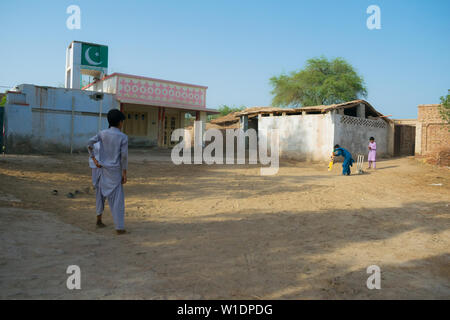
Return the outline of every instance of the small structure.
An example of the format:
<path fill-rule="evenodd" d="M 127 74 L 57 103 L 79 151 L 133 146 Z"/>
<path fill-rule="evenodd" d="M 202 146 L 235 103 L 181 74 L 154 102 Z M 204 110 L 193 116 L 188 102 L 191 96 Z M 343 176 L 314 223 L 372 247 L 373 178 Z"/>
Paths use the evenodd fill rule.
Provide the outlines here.
<path fill-rule="evenodd" d="M 279 149 L 281 157 L 303 160 L 320 161 L 329 159 L 334 145 L 339 144 L 354 154 L 366 154 L 369 139 L 372 135 L 377 140 L 377 156 L 393 156 L 394 142 L 393 136 L 394 130 L 394 122 L 377 111 L 365 100 L 355 100 L 339 104 L 303 107 L 303 108 L 284 109 L 267 107 L 260 110 L 256 109 L 248 109 L 234 115 L 240 117 L 241 127 L 245 130 L 252 127 L 258 130 L 258 136 L 267 135 L 268 129 L 278 129 L 279 135 Z M 270 142 L 270 136 L 266 137 Z M 257 120 L 257 124 L 253 123 Z"/>

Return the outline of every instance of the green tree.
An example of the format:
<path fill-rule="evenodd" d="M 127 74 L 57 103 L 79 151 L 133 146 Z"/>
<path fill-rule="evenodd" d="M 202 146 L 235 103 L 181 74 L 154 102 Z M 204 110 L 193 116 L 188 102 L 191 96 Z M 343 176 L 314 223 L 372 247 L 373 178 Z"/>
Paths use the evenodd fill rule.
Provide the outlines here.
<path fill-rule="evenodd" d="M 219 107 L 218 110 L 219 111 L 221 116 L 227 115 L 228 114 L 234 112 L 242 111 L 242 110 L 246 108 L 244 106 L 238 107 L 230 107 L 226 105 L 223 105 Z"/>
<path fill-rule="evenodd" d="M 214 115 L 208 116 L 208 120 L 210 120 L 218 118 L 226 115 L 233 112 L 236 112 L 244 110 L 247 107 L 243 106 L 237 107 L 232 107 L 225 105 L 221 105 L 218 109 L 218 111 L 221 113 Z"/>
<path fill-rule="evenodd" d="M 1 99 L 0 103 L 0 107 L 4 107 L 6 103 L 6 93 Z"/>
<path fill-rule="evenodd" d="M 367 91 L 363 79 L 354 69 L 351 65 L 342 58 L 337 58 L 330 60 L 324 57 L 308 59 L 304 69 L 297 72 L 295 71 L 288 74 L 283 74 L 271 78 L 270 82 L 273 88 L 271 92 L 274 96 L 272 103 L 275 106 L 292 106 L 296 107 L 340 103 L 353 100 L 367 96 Z"/>
<path fill-rule="evenodd" d="M 440 109 L 439 109 L 441 117 L 445 122 L 450 123 L 450 90 L 448 90 L 449 93 L 445 96 L 440 97 L 441 103 Z"/>

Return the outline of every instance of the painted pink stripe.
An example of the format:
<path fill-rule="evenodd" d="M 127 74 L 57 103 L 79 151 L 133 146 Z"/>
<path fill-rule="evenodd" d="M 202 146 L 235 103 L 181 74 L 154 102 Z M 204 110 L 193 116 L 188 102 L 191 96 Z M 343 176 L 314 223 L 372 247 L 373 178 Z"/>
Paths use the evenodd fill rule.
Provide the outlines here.
<path fill-rule="evenodd" d="M 138 98 L 123 96 L 121 96 L 117 95 L 117 99 L 120 100 L 130 100 L 142 102 L 149 104 L 155 103 L 157 104 L 162 102 L 163 101 Z M 176 105 L 188 107 L 185 103 L 181 103 L 169 101 L 166 101 L 167 104 L 172 105 Z M 200 105 L 190 105 L 193 107 L 206 108 L 204 104 Z"/>

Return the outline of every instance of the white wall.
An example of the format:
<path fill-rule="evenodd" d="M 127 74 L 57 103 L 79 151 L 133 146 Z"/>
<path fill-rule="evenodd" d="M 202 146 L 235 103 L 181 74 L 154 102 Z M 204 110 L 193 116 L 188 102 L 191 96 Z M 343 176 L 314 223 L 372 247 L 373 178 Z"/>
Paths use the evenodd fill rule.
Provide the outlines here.
<path fill-rule="evenodd" d="M 294 115 L 265 117 L 260 117 L 258 124 L 258 136 L 267 136 L 267 129 L 279 129 L 280 151 L 280 157 L 294 159 L 298 160 L 315 161 L 329 160 L 334 143 L 334 126 L 331 114 L 325 114 Z"/>
<path fill-rule="evenodd" d="M 8 93 L 5 108 L 5 124 L 7 152 L 53 152 L 58 151 L 67 152 L 71 149 L 76 150 L 86 150 L 87 141 L 100 130 L 108 127 L 106 116 L 108 110 L 119 107 L 114 95 L 104 93 L 101 101 L 95 98 L 99 93 L 74 89 L 43 87 L 25 84 L 19 86 L 20 93 Z M 100 109 L 103 114 L 99 117 Z"/>
<path fill-rule="evenodd" d="M 381 119 L 377 120 L 373 120 L 355 117 L 346 116 L 337 114 L 333 114 L 335 143 L 348 150 L 352 153 L 354 159 L 356 160 L 357 154 L 365 154 L 365 161 L 367 161 L 368 148 L 369 138 L 373 136 L 377 144 L 377 157 L 389 156 L 390 131 L 390 127 L 388 123 Z"/>

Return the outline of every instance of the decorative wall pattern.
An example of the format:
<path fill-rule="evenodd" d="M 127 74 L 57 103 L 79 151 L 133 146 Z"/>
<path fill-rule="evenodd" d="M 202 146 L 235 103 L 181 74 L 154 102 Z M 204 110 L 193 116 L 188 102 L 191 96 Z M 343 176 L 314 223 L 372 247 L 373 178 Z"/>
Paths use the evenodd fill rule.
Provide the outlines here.
<path fill-rule="evenodd" d="M 144 102 L 154 105 L 173 106 L 186 106 L 205 107 L 206 93 L 206 88 L 155 80 L 119 76 L 118 83 L 117 93 L 118 98 L 133 100 Z"/>
<path fill-rule="evenodd" d="M 355 125 L 371 127 L 382 128 L 386 128 L 386 122 L 382 120 L 373 120 L 356 117 L 350 116 L 341 115 L 340 118 L 340 123 L 344 124 Z"/>

